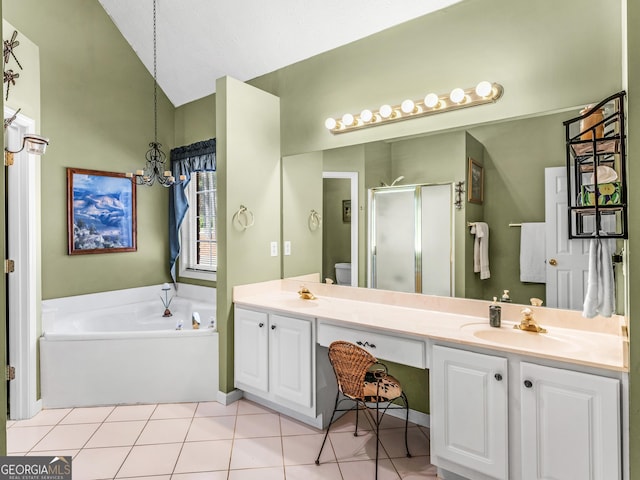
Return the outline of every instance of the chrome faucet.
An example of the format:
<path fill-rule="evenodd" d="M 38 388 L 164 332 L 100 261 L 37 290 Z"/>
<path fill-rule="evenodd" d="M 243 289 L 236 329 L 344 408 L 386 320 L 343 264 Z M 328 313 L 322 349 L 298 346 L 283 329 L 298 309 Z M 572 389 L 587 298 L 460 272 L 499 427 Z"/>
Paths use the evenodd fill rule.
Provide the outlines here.
<path fill-rule="evenodd" d="M 529 308 L 524 308 L 521 312 L 523 316 L 519 324 L 514 325 L 514 328 L 526 331 L 538 333 L 547 333 L 546 329 L 538 325 L 533 316 L 533 311 Z"/>

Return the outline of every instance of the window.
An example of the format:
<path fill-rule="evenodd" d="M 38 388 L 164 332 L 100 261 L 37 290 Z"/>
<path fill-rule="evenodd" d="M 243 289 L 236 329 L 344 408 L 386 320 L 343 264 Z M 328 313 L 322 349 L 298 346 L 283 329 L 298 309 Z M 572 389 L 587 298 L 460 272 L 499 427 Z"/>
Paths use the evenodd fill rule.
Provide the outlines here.
<path fill-rule="evenodd" d="M 181 227 L 181 253 L 179 262 L 180 268 L 179 276 L 209 280 L 215 280 L 217 267 L 216 196 L 216 172 L 212 171 L 194 172 L 186 189 L 189 206 Z"/>

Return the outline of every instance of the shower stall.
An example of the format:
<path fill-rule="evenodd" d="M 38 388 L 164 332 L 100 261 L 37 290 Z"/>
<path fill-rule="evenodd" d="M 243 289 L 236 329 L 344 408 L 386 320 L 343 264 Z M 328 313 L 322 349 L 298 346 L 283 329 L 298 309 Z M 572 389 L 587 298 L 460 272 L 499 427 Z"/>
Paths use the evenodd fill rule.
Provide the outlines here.
<path fill-rule="evenodd" d="M 453 183 L 445 184 L 425 184 L 402 186 L 382 187 L 369 189 L 369 287 L 397 291 L 447 296 L 452 296 L 454 292 L 454 254 Z"/>

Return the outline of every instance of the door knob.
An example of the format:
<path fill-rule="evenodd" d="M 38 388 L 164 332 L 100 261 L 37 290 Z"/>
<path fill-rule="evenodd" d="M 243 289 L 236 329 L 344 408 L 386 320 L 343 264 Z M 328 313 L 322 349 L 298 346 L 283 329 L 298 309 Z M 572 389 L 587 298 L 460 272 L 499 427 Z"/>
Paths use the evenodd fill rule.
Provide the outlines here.
<path fill-rule="evenodd" d="M 549 264 L 552 266 L 557 266 L 558 263 L 556 259 L 553 258 L 549 260 Z"/>

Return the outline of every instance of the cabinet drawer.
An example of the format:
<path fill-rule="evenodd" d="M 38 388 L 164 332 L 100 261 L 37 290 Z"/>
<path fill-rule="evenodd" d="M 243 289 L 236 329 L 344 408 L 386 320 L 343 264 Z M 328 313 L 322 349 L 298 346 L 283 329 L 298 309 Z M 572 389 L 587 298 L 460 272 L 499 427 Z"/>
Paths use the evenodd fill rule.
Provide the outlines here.
<path fill-rule="evenodd" d="M 423 340 L 399 337 L 382 333 L 356 329 L 319 322 L 317 331 L 318 343 L 323 346 L 327 347 L 334 341 L 340 340 L 354 343 L 362 346 L 373 355 L 378 358 L 418 368 L 426 368 L 426 344 Z"/>

